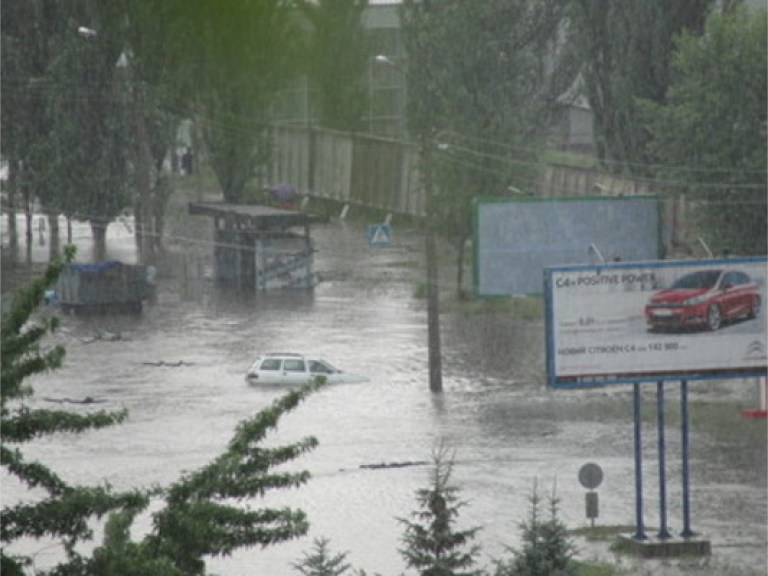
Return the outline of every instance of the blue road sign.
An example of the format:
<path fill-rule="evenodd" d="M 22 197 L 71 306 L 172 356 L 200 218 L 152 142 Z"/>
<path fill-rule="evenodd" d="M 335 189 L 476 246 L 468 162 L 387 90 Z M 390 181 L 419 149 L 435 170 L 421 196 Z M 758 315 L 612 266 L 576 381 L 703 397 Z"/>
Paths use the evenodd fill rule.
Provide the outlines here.
<path fill-rule="evenodd" d="M 369 244 L 373 246 L 384 246 L 392 244 L 392 235 L 391 226 L 388 224 L 377 224 L 368 226 L 368 236 Z"/>

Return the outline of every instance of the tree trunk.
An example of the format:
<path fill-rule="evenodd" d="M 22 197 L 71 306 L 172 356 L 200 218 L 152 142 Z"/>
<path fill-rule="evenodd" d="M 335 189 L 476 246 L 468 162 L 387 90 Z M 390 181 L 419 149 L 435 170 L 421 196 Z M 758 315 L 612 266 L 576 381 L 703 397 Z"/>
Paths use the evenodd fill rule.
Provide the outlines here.
<path fill-rule="evenodd" d="M 145 85 L 139 80 L 135 80 L 134 89 L 134 114 L 136 141 L 136 182 L 138 193 L 138 197 L 136 215 L 136 233 L 140 262 L 151 264 L 153 260 L 152 251 L 154 231 L 152 214 L 151 187 L 151 155 L 148 138 L 145 111 Z"/>
<path fill-rule="evenodd" d="M 49 241 L 49 260 L 52 261 L 59 256 L 61 243 L 59 236 L 60 231 L 59 222 L 59 214 L 49 212 L 48 215 Z"/>
<path fill-rule="evenodd" d="M 155 254 L 162 254 L 164 250 L 163 241 L 165 218 L 165 212 L 168 202 L 173 191 L 170 181 L 158 170 L 158 176 L 155 183 L 153 198 L 153 213 L 155 234 L 153 240 L 153 249 Z"/>
<path fill-rule="evenodd" d="M 26 259 L 27 263 L 32 263 L 32 258 L 33 232 L 32 230 L 33 224 L 33 219 L 31 203 L 28 196 L 25 203 L 25 213 L 26 235 Z"/>
<path fill-rule="evenodd" d="M 457 297 L 460 299 L 465 299 L 466 294 L 463 288 L 464 269 L 465 259 L 466 238 L 462 237 L 457 244 L 457 248 L 458 252 L 457 257 Z"/>
<path fill-rule="evenodd" d="M 106 259 L 106 236 L 108 223 L 97 221 L 90 221 L 93 241 L 92 258 L 93 262 L 99 262 Z"/>
<path fill-rule="evenodd" d="M 8 199 L 8 211 L 7 215 L 8 221 L 9 246 L 12 259 L 15 261 L 18 254 L 18 233 L 16 215 L 16 201 L 18 197 L 16 189 L 17 175 L 17 162 L 9 162 L 8 182 L 9 186 Z"/>

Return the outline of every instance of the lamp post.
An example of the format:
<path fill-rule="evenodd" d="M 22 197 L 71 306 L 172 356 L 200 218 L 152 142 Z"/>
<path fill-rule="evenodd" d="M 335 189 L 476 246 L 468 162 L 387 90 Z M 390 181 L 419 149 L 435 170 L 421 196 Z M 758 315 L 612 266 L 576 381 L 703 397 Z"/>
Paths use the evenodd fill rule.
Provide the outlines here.
<path fill-rule="evenodd" d="M 424 183 L 425 205 L 426 214 L 425 245 L 427 296 L 428 355 L 429 377 L 429 387 L 431 392 L 438 393 L 443 391 L 442 378 L 441 343 L 439 316 L 439 289 L 436 245 L 433 220 L 434 200 L 433 157 L 433 147 L 436 141 L 432 136 L 432 130 L 426 128 L 419 136 L 419 152 L 421 157 Z M 381 54 L 374 57 L 375 61 L 392 67 L 404 76 L 403 71 L 399 65 L 386 56 Z"/>

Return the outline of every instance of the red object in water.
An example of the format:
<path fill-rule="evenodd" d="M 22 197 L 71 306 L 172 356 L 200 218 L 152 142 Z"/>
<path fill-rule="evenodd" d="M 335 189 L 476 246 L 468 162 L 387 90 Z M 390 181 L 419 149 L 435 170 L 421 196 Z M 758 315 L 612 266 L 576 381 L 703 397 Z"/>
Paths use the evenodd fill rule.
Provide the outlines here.
<path fill-rule="evenodd" d="M 742 409 L 741 413 L 743 416 L 756 419 L 760 419 L 768 417 L 768 411 L 764 410 L 748 409 Z"/>

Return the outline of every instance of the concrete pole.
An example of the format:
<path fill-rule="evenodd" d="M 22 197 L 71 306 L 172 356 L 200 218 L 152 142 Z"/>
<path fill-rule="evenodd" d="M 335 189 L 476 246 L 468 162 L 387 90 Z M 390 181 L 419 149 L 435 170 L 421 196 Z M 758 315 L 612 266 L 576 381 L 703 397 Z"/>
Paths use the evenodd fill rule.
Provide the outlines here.
<path fill-rule="evenodd" d="M 427 276 L 427 305 L 429 376 L 430 391 L 434 393 L 442 393 L 441 346 L 439 315 L 439 294 L 438 271 L 433 217 L 434 194 L 433 171 L 431 145 L 426 135 L 422 135 L 421 142 L 421 151 L 424 173 L 425 195 L 427 217 L 425 245 Z"/>

